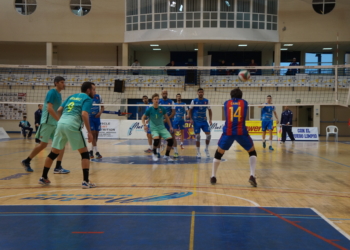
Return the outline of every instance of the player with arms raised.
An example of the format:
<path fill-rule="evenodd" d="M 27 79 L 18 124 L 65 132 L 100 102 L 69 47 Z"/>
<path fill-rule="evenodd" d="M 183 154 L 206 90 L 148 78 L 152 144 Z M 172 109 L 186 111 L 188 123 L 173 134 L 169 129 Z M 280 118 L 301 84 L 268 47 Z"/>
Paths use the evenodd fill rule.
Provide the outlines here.
<path fill-rule="evenodd" d="M 218 147 L 215 154 L 213 162 L 212 171 L 212 176 L 210 180 L 211 184 L 216 184 L 217 180 L 216 177 L 216 173 L 221 161 L 221 159 L 225 151 L 229 150 L 235 140 L 247 151 L 249 155 L 250 171 L 250 176 L 249 181 L 252 186 L 256 187 L 257 185 L 255 176 L 256 160 L 257 156 L 252 139 L 249 135 L 248 131 L 245 124 L 246 120 L 246 116 L 248 111 L 248 103 L 242 98 L 243 94 L 240 89 L 236 88 L 230 92 L 231 98 L 224 103 L 225 125 L 223 129 L 223 133 L 218 143 Z"/>
<path fill-rule="evenodd" d="M 269 131 L 269 136 L 270 134 L 269 140 L 270 138 L 270 143 L 269 150 L 274 150 L 272 146 L 272 142 L 273 136 L 272 137 L 273 127 L 273 112 L 277 120 L 276 122 L 278 125 L 278 119 L 277 114 L 275 110 L 275 106 L 272 106 L 272 99 L 271 95 L 268 95 L 267 97 L 267 101 L 266 106 L 259 106 L 259 108 L 262 108 L 261 112 L 262 128 L 262 132 L 263 148 L 266 148 L 266 141 L 265 139 L 266 135 L 266 131 Z"/>

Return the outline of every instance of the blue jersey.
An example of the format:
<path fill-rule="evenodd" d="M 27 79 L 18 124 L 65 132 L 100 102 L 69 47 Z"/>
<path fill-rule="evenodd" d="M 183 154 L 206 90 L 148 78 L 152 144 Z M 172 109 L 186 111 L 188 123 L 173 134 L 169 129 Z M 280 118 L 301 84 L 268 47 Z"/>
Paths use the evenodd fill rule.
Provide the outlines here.
<path fill-rule="evenodd" d="M 246 117 L 248 109 L 248 104 L 245 100 L 237 98 L 232 98 L 234 99 L 227 100 L 224 104 L 224 109 L 225 119 L 226 117 L 225 125 L 223 129 L 224 134 L 229 135 L 248 135 L 248 132 L 246 126 Z"/>
<path fill-rule="evenodd" d="M 200 122 L 205 121 L 207 120 L 206 113 L 207 109 L 211 109 L 210 106 L 201 107 L 195 106 L 191 106 L 192 112 L 192 119 L 196 122 Z M 209 100 L 204 98 L 201 100 L 200 101 L 197 97 L 196 99 L 192 100 L 191 105 L 209 105 Z"/>
<path fill-rule="evenodd" d="M 177 121 L 184 120 L 184 114 L 185 116 L 187 109 L 188 111 L 188 107 L 186 106 L 176 106 L 179 105 L 186 105 L 186 103 L 182 102 L 180 103 L 175 103 L 175 112 L 174 121 Z"/>
<path fill-rule="evenodd" d="M 89 115 L 91 118 L 95 118 L 95 117 L 100 111 L 100 106 L 93 105 L 89 113 Z M 103 102 L 101 96 L 97 94 L 95 94 L 93 100 L 93 104 L 103 104 Z"/>
<path fill-rule="evenodd" d="M 275 106 L 264 106 L 261 110 L 261 120 L 264 121 L 269 121 L 273 120 L 273 113 L 275 110 Z"/>
<path fill-rule="evenodd" d="M 166 110 L 166 113 L 169 117 L 172 113 L 172 109 L 175 109 L 174 104 L 174 103 L 171 99 L 167 99 L 165 100 L 161 98 L 159 101 L 159 106 L 163 106 Z"/>

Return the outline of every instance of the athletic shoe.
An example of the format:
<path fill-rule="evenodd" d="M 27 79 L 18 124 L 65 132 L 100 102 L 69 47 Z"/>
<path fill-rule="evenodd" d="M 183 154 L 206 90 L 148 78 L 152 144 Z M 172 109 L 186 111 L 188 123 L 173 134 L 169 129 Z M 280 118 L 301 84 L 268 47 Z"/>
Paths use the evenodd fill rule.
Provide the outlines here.
<path fill-rule="evenodd" d="M 266 148 L 266 142 L 263 142 L 263 148 Z"/>
<path fill-rule="evenodd" d="M 51 183 L 49 179 L 46 179 L 42 177 L 40 178 L 38 183 L 42 185 L 49 185 Z"/>
<path fill-rule="evenodd" d="M 273 151 L 275 149 L 271 146 L 269 146 L 269 150 Z"/>
<path fill-rule="evenodd" d="M 182 150 L 184 149 L 184 145 L 182 143 L 180 146 Z"/>
<path fill-rule="evenodd" d="M 22 162 L 21 162 L 24 168 L 27 172 L 33 172 L 33 170 L 30 166 L 30 163 L 26 163 L 24 159 Z"/>
<path fill-rule="evenodd" d="M 152 153 L 153 151 L 154 150 L 148 149 L 143 152 L 148 153 Z"/>
<path fill-rule="evenodd" d="M 196 158 L 201 158 L 201 154 L 199 153 L 197 153 Z"/>
<path fill-rule="evenodd" d="M 251 175 L 249 179 L 249 183 L 254 187 L 258 187 L 257 186 L 256 178 L 255 177 Z"/>
<path fill-rule="evenodd" d="M 98 152 L 96 152 L 95 157 L 96 155 L 96 159 L 101 159 L 102 157 L 102 155 Z"/>
<path fill-rule="evenodd" d="M 94 151 L 90 150 L 89 155 L 90 155 L 90 159 L 93 159 L 94 157 L 93 152 Z"/>
<path fill-rule="evenodd" d="M 166 159 L 167 159 L 167 156 L 165 155 L 161 158 Z"/>
<path fill-rule="evenodd" d="M 178 158 L 179 157 L 178 153 L 174 153 L 174 158 Z"/>
<path fill-rule="evenodd" d="M 152 154 L 152 160 L 154 161 L 158 161 L 158 156 L 154 154 Z"/>
<path fill-rule="evenodd" d="M 82 188 L 85 189 L 94 188 L 97 186 L 93 183 L 84 181 L 82 183 Z"/>
<path fill-rule="evenodd" d="M 55 167 L 54 172 L 54 174 L 66 174 L 70 173 L 70 170 L 67 170 L 63 168 L 56 169 Z"/>
<path fill-rule="evenodd" d="M 206 157 L 209 158 L 210 158 L 209 150 L 207 149 L 205 149 L 204 152 L 206 153 Z"/>
<path fill-rule="evenodd" d="M 214 177 L 211 177 L 210 182 L 212 185 L 216 184 L 217 180 L 216 181 L 216 177 L 212 176 Z"/>
<path fill-rule="evenodd" d="M 173 160 L 170 156 L 165 156 L 164 158 L 169 162 L 174 162 L 174 158 Z"/>
<path fill-rule="evenodd" d="M 160 153 L 157 153 L 157 157 L 160 158 L 161 158 L 161 157 Z"/>

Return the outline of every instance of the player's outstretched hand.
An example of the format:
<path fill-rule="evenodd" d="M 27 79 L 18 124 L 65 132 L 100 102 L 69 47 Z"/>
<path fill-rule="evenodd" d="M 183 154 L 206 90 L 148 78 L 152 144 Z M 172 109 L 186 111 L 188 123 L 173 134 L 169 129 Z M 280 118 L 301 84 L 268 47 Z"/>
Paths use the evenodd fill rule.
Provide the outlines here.
<path fill-rule="evenodd" d="M 88 143 L 91 143 L 93 139 L 92 133 L 90 131 L 88 134 Z"/>

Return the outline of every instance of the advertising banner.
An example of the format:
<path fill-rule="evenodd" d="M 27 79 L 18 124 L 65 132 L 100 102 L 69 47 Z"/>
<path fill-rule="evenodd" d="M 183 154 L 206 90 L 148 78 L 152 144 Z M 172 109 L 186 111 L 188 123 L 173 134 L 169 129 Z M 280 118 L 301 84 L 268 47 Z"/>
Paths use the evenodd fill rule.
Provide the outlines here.
<path fill-rule="evenodd" d="M 319 139 L 318 127 L 293 127 L 292 130 L 294 136 L 296 141 L 300 140 L 303 141 L 318 141 Z M 291 140 L 290 139 L 287 133 L 287 140 Z"/>
<path fill-rule="evenodd" d="M 118 119 L 101 119 L 101 130 L 98 137 L 100 139 L 119 139 L 119 125 L 121 121 Z M 87 138 L 87 131 L 85 127 L 84 127 L 82 131 L 83 131 L 84 137 Z"/>

